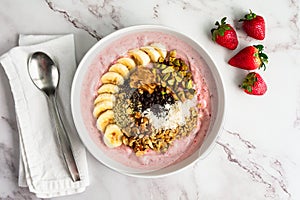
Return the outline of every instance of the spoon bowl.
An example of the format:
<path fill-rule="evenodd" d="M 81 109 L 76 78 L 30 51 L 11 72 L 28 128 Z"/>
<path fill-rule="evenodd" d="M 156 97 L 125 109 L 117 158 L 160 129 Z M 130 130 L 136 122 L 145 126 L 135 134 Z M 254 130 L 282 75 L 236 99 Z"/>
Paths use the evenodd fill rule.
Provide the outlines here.
<path fill-rule="evenodd" d="M 31 79 L 38 89 L 39 89 L 45 92 L 48 96 L 55 93 L 57 87 L 59 82 L 59 71 L 57 65 L 55 65 L 54 61 L 46 54 L 42 52 L 37 52 L 33 53 L 29 60 L 28 69 Z"/>

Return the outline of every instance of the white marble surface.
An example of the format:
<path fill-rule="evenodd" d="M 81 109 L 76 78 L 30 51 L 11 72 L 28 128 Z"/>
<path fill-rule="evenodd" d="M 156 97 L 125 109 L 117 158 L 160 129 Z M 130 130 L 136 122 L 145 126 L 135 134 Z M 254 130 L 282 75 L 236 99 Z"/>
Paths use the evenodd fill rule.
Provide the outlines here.
<path fill-rule="evenodd" d="M 300 0 L 264 0 L 239 1 L 235 0 L 175 0 L 146 0 L 142 1 L 130 0 L 125 1 L 109 0 L 89 0 L 71 1 L 47 0 L 43 1 L 1 0 L 0 5 L 0 55 L 17 45 L 18 34 L 44 34 L 75 33 L 77 62 L 91 46 L 104 36 L 120 28 L 138 24 L 158 24 L 167 25 L 190 36 L 204 46 L 214 59 L 223 78 L 227 96 L 227 114 L 223 132 L 211 154 L 206 158 L 180 173 L 163 178 L 153 179 L 138 179 L 119 174 L 103 166 L 88 153 L 88 161 L 91 183 L 84 193 L 57 199 L 197 199 L 220 199 L 224 200 L 241 199 L 300 199 L 300 149 L 299 145 L 300 135 L 300 23 Z M 0 68 L 0 199 L 38 199 L 27 190 L 17 186 L 18 161 L 18 137 L 13 100 L 8 81 L 2 67 Z M 229 66 L 226 62 L 232 55 L 244 46 L 259 43 L 264 44 L 270 61 L 265 72 L 259 72 L 264 76 L 269 88 L 267 93 L 261 97 L 255 97 L 244 94 L 237 86 L 246 72 Z M 236 51 L 229 51 L 212 43 L 210 39 L 210 30 L 216 20 L 220 20 L 224 15 L 237 27 L 240 44 Z M 249 8 L 265 17 L 267 29 L 265 41 L 260 42 L 245 36 L 237 21 Z"/>

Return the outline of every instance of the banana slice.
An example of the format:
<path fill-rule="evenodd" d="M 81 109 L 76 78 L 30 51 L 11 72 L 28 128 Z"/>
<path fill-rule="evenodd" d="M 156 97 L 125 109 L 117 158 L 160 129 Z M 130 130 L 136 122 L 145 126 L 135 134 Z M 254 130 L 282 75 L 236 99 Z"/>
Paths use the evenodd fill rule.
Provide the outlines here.
<path fill-rule="evenodd" d="M 114 112 L 111 110 L 107 110 L 101 114 L 100 115 L 97 120 L 96 125 L 98 129 L 99 130 L 104 133 L 105 130 L 108 124 L 114 123 Z"/>
<path fill-rule="evenodd" d="M 119 74 L 125 79 L 127 79 L 129 75 L 129 71 L 127 67 L 125 65 L 118 63 L 117 64 L 113 64 L 109 69 L 110 72 L 115 72 Z"/>
<path fill-rule="evenodd" d="M 143 46 L 145 47 L 141 47 L 140 49 L 147 53 L 149 56 L 152 62 L 157 62 L 158 60 L 161 56 L 159 52 L 155 50 L 155 48 L 151 46 Z"/>
<path fill-rule="evenodd" d="M 112 94 L 108 93 L 101 93 L 101 95 L 100 93 L 94 101 L 94 105 L 95 105 L 100 102 L 103 101 L 108 101 L 106 100 L 111 101 L 114 103 L 116 101 L 116 97 Z"/>
<path fill-rule="evenodd" d="M 167 52 L 166 48 L 163 44 L 159 43 L 154 43 L 149 46 L 151 46 L 160 53 L 161 57 L 166 58 L 167 54 Z"/>
<path fill-rule="evenodd" d="M 100 94 L 105 93 L 109 93 L 114 94 L 119 92 L 119 87 L 117 85 L 111 84 L 104 84 L 98 89 L 97 93 Z"/>
<path fill-rule="evenodd" d="M 112 101 L 104 100 L 106 101 L 102 101 L 96 104 L 93 111 L 93 115 L 95 118 L 99 118 L 98 117 L 101 113 L 105 111 L 113 108 L 114 104 Z"/>
<path fill-rule="evenodd" d="M 121 85 L 125 82 L 124 81 L 123 77 L 119 74 L 115 72 L 108 72 L 104 74 L 101 78 L 102 83 L 109 83 L 117 85 Z"/>
<path fill-rule="evenodd" d="M 110 124 L 108 125 L 107 125 L 103 139 L 105 144 L 109 147 L 112 148 L 118 147 L 118 146 L 122 145 L 122 138 L 123 134 L 119 127 L 115 124 Z"/>
<path fill-rule="evenodd" d="M 119 63 L 124 65 L 130 70 L 128 71 L 132 71 L 135 70 L 136 66 L 136 65 L 133 59 L 131 58 L 124 57 L 119 59 L 118 58 L 117 63 Z"/>
<path fill-rule="evenodd" d="M 145 66 L 150 63 L 150 59 L 148 55 L 143 51 L 138 49 L 135 49 L 131 50 L 128 52 L 130 56 L 131 55 L 134 58 L 137 64 L 140 65 Z"/>

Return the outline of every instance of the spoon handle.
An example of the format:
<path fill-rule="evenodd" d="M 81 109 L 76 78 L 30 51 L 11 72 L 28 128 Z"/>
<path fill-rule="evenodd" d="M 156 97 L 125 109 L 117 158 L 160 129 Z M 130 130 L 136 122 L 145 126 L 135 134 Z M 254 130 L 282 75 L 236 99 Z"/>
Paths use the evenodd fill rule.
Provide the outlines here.
<path fill-rule="evenodd" d="M 63 123 L 57 106 L 56 99 L 55 95 L 49 95 L 49 100 L 50 100 L 49 104 L 50 114 L 51 114 L 54 121 L 57 135 L 59 146 L 63 156 L 63 158 L 67 167 L 71 177 L 74 182 L 80 180 L 80 178 L 77 166 L 72 152 L 73 152 L 68 134 L 67 134 Z"/>

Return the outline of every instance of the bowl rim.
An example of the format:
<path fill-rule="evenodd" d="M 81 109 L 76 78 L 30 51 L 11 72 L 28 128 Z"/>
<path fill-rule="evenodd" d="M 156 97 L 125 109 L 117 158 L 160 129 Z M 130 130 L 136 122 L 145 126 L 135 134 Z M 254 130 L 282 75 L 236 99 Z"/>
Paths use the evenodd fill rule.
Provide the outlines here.
<path fill-rule="evenodd" d="M 152 25 L 149 24 L 145 25 L 138 25 L 130 26 L 123 28 L 111 33 L 100 40 L 93 45 L 85 54 L 78 65 L 75 74 L 73 78 L 71 90 L 71 106 L 72 116 L 74 121 L 75 127 L 82 142 L 87 150 L 100 162 L 107 167 L 119 173 L 134 177 L 145 178 L 155 178 L 162 177 L 177 173 L 193 165 L 197 161 L 205 158 L 212 150 L 215 147 L 217 138 L 219 137 L 224 123 L 226 111 L 226 96 L 223 81 L 217 66 L 210 55 L 205 48 L 202 47 L 198 42 L 187 35 L 167 26 L 159 25 Z M 130 173 L 121 170 L 103 161 L 94 151 L 92 147 L 91 143 L 94 143 L 90 137 L 84 137 L 80 125 L 82 126 L 82 121 L 76 113 L 76 98 L 75 100 L 76 93 L 80 92 L 82 91 L 76 91 L 77 87 L 77 80 L 80 75 L 80 73 L 86 65 L 87 60 L 95 50 L 104 43 L 105 43 L 119 35 L 120 36 L 125 33 L 129 33 L 133 31 L 149 31 L 147 30 L 156 31 L 165 31 L 172 34 L 179 35 L 189 40 L 194 43 L 199 48 L 200 48 L 204 55 L 201 54 L 213 76 L 216 86 L 217 93 L 220 100 L 217 101 L 218 113 L 215 120 L 212 128 L 217 132 L 214 135 L 210 134 L 213 138 L 210 138 L 211 141 L 205 150 L 195 159 L 189 162 L 182 167 L 168 172 L 155 174 L 154 172 L 162 171 L 162 169 L 157 170 L 149 172 L 141 173 Z M 203 143 L 198 151 L 200 151 L 203 147 Z M 207 140 L 206 136 L 203 142 Z"/>

